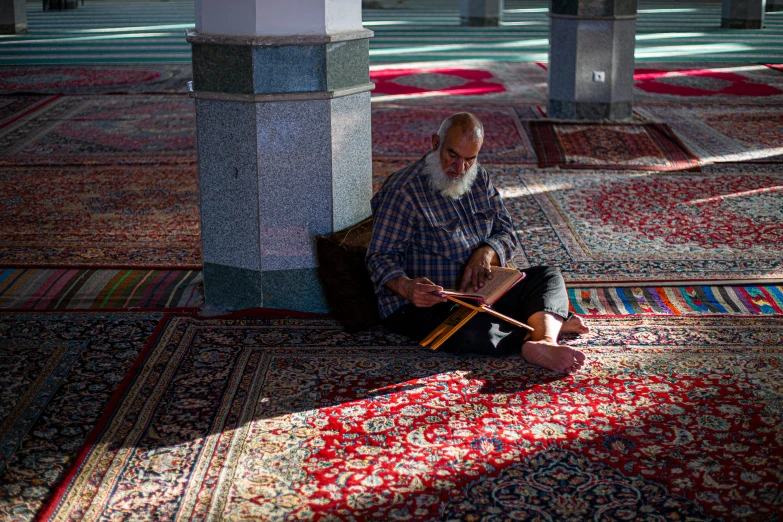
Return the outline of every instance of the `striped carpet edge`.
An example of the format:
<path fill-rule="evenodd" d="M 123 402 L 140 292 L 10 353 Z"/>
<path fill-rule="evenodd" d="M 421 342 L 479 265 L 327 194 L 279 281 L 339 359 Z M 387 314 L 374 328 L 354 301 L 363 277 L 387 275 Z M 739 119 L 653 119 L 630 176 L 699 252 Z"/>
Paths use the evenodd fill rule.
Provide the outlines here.
<path fill-rule="evenodd" d="M 570 288 L 568 294 L 572 309 L 575 313 L 586 316 L 597 315 L 625 315 L 648 314 L 683 315 L 714 314 L 741 315 L 768 315 L 783 314 L 783 286 L 775 285 L 761 285 L 757 286 L 689 286 L 665 287 Z"/>
<path fill-rule="evenodd" d="M 203 278 L 200 270 L 73 269 L 0 268 L 0 309 L 40 310 L 115 309 L 165 309 L 200 308 L 203 304 Z M 783 285 L 715 286 L 569 288 L 568 293 L 572 310 L 581 315 L 625 315 L 648 314 L 681 315 L 711 314 L 746 315 L 768 315 L 783 314 Z"/>
<path fill-rule="evenodd" d="M 202 275 L 201 270 L 92 269 L 65 268 L 55 269 L 0 268 L 0 309 L 40 310 L 63 309 L 155 309 L 198 308 L 203 304 Z"/>

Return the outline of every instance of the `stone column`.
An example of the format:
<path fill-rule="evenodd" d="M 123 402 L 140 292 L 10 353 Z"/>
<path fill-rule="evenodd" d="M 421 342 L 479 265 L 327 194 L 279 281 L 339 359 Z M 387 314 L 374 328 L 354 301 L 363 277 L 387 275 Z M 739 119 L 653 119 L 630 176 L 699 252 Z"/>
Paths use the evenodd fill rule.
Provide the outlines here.
<path fill-rule="evenodd" d="M 548 114 L 550 118 L 589 120 L 618 120 L 631 118 L 632 113 L 634 54 L 637 7 L 637 0 L 551 0 L 550 5 L 549 104 Z"/>
<path fill-rule="evenodd" d="M 765 12 L 774 12 L 783 11 L 783 0 L 766 0 Z"/>
<path fill-rule="evenodd" d="M 373 33 L 362 28 L 359 0 L 306 0 L 292 3 L 273 0 L 196 0 L 196 30 L 188 30 L 188 41 L 192 44 L 193 94 L 195 98 L 206 308 L 220 310 L 235 310 L 251 307 L 283 308 L 314 312 L 327 311 L 316 270 L 315 237 L 350 226 L 370 215 L 371 171 L 369 40 Z"/>
<path fill-rule="evenodd" d="M 499 26 L 502 21 L 503 4 L 504 0 L 461 0 L 460 9 L 461 21 L 461 25 L 466 26 Z"/>
<path fill-rule="evenodd" d="M 26 33 L 28 29 L 27 17 L 25 0 L 0 0 L 0 34 L 19 34 Z"/>
<path fill-rule="evenodd" d="M 765 0 L 723 0 L 722 5 L 722 11 L 721 28 L 730 29 L 759 29 L 763 28 L 765 9 Z"/>

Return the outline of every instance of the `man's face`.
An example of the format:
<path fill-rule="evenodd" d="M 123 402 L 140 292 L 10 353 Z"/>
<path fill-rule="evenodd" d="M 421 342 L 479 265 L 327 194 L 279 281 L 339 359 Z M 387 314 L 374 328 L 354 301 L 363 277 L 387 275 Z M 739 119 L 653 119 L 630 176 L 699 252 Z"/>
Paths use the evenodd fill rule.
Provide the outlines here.
<path fill-rule="evenodd" d="M 446 134 L 439 152 L 440 156 L 441 167 L 445 175 L 452 179 L 458 179 L 464 175 L 476 161 L 480 149 L 482 145 L 482 139 L 476 140 L 474 133 L 471 131 L 456 127 L 452 127 Z M 440 142 L 439 138 L 437 134 L 432 136 L 433 149 L 437 149 Z"/>

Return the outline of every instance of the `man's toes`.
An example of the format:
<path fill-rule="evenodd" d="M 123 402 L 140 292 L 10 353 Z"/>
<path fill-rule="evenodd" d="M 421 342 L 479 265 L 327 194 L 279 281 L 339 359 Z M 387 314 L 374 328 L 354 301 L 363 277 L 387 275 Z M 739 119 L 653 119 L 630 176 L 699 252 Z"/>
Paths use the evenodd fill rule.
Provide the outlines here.
<path fill-rule="evenodd" d="M 586 359 L 586 357 L 584 353 L 578 350 L 572 349 L 572 353 L 575 361 L 580 364 L 580 365 L 584 363 Z"/>

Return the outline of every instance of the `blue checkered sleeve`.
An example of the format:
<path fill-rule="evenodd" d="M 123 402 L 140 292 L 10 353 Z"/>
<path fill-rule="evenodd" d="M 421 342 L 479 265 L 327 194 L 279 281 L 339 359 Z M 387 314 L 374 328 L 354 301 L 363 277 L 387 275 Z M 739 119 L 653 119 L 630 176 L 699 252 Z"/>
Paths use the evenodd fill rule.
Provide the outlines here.
<path fill-rule="evenodd" d="M 415 211 L 409 195 L 401 192 L 386 192 L 379 198 L 374 198 L 372 202 L 372 210 L 374 218 L 374 228 L 366 260 L 373 281 L 377 289 L 382 289 L 386 283 L 398 277 L 406 275 L 404 268 L 408 246 L 412 237 L 415 225 Z"/>
<path fill-rule="evenodd" d="M 406 304 L 406 300 L 383 285 L 400 276 L 412 278 L 426 277 L 434 283 L 447 288 L 456 288 L 468 259 L 481 244 L 488 244 L 497 252 L 502 265 L 506 265 L 517 245 L 511 219 L 497 191 L 483 168 L 468 193 L 457 200 L 450 199 L 431 189 L 427 175 L 423 171 L 424 163 L 423 159 L 391 175 L 371 201 L 375 226 L 366 257 L 368 270 L 375 285 L 380 315 L 384 318 Z"/>
<path fill-rule="evenodd" d="M 507 266 L 517 245 L 517 241 L 511 218 L 497 190 L 488 178 L 487 181 L 487 190 L 491 207 L 496 211 L 491 236 L 483 241 L 492 247 L 498 254 L 501 266 Z"/>

